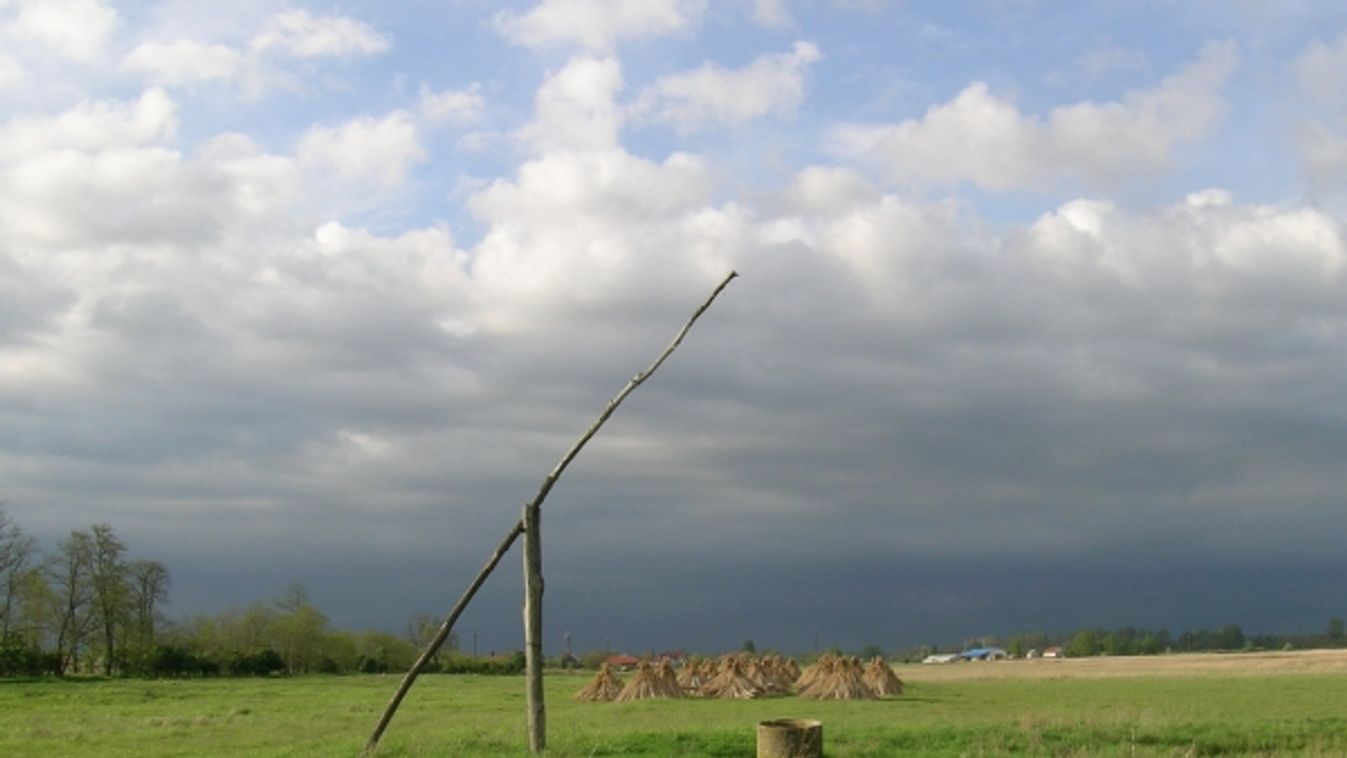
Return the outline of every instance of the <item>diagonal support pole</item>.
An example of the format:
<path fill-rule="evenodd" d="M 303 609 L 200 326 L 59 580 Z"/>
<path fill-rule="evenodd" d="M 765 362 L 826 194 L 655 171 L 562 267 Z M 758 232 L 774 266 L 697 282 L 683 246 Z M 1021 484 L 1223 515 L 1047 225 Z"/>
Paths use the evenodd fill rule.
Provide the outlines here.
<path fill-rule="evenodd" d="M 732 270 L 693 313 L 673 339 L 651 365 L 637 375 L 611 400 L 593 423 L 545 478 L 533 500 L 524 506 L 524 515 L 513 527 L 455 605 L 435 635 L 409 670 L 382 714 L 363 751 L 366 756 L 372 754 L 393 716 L 418 676 L 448 637 L 454 624 L 483 583 L 518 537 L 525 532 L 530 512 L 536 530 L 540 522 L 540 507 L 560 476 L 629 394 L 651 377 L 681 343 L 696 322 L 738 274 Z M 542 696 L 541 637 L 538 633 L 538 664 L 535 671 L 526 664 L 528 676 L 530 748 L 537 753 L 545 747 L 545 723 Z M 538 597 L 536 609 L 538 624 L 534 631 L 540 632 L 542 589 L 540 543 L 535 540 L 534 549 L 538 551 L 536 592 Z M 534 717 L 534 694 L 535 690 L 538 719 Z"/>

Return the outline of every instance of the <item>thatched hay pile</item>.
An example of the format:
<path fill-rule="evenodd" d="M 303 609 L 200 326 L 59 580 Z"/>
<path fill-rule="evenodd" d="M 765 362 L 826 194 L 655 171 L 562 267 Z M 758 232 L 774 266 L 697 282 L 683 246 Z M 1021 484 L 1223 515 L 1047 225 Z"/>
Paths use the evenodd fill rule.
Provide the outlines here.
<path fill-rule="evenodd" d="M 590 702 L 614 700 L 623 689 L 623 683 L 610 670 L 605 662 L 600 668 L 598 673 L 590 683 L 575 694 L 577 700 Z"/>
<path fill-rule="evenodd" d="M 875 693 L 864 681 L 864 670 L 856 657 L 846 658 L 830 657 L 828 661 L 820 660 L 818 673 L 796 692 L 801 698 L 846 700 L 853 699 L 873 699 L 877 697 Z"/>
<path fill-rule="evenodd" d="M 759 685 L 767 694 L 785 694 L 790 692 L 796 678 L 777 656 L 770 655 L 761 659 L 749 661 L 744 670 L 747 677 Z"/>
<path fill-rule="evenodd" d="M 623 702 L 642 699 L 681 697 L 682 693 L 669 666 L 667 677 L 661 674 L 658 667 L 648 661 L 640 661 L 636 674 L 616 696 L 613 702 Z"/>
<path fill-rule="evenodd" d="M 677 676 L 677 682 L 684 692 L 688 694 L 694 694 L 715 675 L 715 666 L 713 662 L 704 659 L 688 658 Z"/>
<path fill-rule="evenodd" d="M 736 658 L 723 659 L 719 672 L 701 688 L 701 694 L 707 697 L 727 699 L 754 699 L 766 693 L 760 686 L 745 674 L 743 662 Z"/>
<path fill-rule="evenodd" d="M 863 676 L 864 681 L 877 696 L 884 697 L 902 695 L 904 688 L 902 681 L 882 657 L 875 657 L 865 668 Z"/>
<path fill-rule="evenodd" d="M 803 691 L 812 687 L 817 680 L 826 676 L 830 675 L 838 660 L 837 656 L 830 653 L 825 653 L 817 659 L 815 663 L 805 668 L 796 678 L 794 685 L 798 691 Z"/>
<path fill-rule="evenodd" d="M 659 690 L 663 692 L 665 697 L 682 697 L 683 690 L 678 680 L 671 661 L 665 658 L 653 667 Z"/>

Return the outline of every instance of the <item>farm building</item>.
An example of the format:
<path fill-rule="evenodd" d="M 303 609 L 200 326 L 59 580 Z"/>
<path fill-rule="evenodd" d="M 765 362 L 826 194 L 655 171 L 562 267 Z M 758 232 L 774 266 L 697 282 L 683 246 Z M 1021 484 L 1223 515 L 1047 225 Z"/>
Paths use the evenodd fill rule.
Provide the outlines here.
<path fill-rule="evenodd" d="M 935 664 L 952 663 L 961 660 L 960 654 L 949 653 L 947 654 L 934 654 L 926 656 L 921 662 L 925 664 Z"/>
<path fill-rule="evenodd" d="M 658 655 L 657 659 L 670 661 L 674 666 L 679 667 L 684 666 L 689 656 L 686 651 L 680 649 L 678 650 L 672 650 L 663 652 Z"/>
<path fill-rule="evenodd" d="M 610 656 L 604 661 L 610 669 L 619 670 L 629 670 L 633 669 L 640 663 L 639 659 L 633 656 L 624 654 Z"/>
<path fill-rule="evenodd" d="M 1051 646 L 1044 649 L 1042 656 L 1044 658 L 1051 658 L 1055 659 L 1064 657 L 1062 649 L 1060 646 Z"/>
<path fill-rule="evenodd" d="M 981 648 L 973 648 L 966 650 L 959 654 L 959 657 L 965 660 L 975 661 L 985 661 L 1004 660 L 1009 658 L 1008 652 L 1003 649 L 995 647 L 983 647 Z"/>

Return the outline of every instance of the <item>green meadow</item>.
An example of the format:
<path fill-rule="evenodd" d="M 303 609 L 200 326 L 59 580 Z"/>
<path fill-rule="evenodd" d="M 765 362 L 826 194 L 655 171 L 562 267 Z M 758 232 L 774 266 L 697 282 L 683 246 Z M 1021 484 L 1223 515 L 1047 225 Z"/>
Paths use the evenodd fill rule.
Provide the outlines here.
<path fill-rule="evenodd" d="M 824 722 L 826 756 L 974 756 L 997 755 L 1090 756 L 1192 756 L 1347 755 L 1347 675 L 1311 672 L 1261 675 L 1176 675 L 922 680 L 898 670 L 910 683 L 904 697 L 882 701 L 818 702 L 789 697 L 751 701 L 660 700 L 620 704 L 575 702 L 570 696 L 588 680 L 587 675 L 555 673 L 547 677 L 550 756 L 753 756 L 757 721 L 775 718 L 817 718 Z M 0 682 L 0 755 L 20 757 L 283 756 L 356 756 L 398 681 L 394 676 L 308 676 L 291 678 L 169 680 L 154 681 L 81 679 Z M 428 675 L 418 681 L 385 735 L 379 756 L 525 756 L 523 678 Z"/>

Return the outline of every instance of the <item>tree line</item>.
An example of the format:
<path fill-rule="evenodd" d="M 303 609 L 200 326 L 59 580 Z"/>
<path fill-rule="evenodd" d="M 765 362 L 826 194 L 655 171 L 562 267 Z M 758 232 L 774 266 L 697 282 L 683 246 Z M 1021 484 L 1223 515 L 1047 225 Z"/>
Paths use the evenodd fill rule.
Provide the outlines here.
<path fill-rule="evenodd" d="M 1176 652 L 1229 652 L 1249 650 L 1278 650 L 1334 648 L 1347 646 L 1342 618 L 1334 617 L 1329 620 L 1324 632 L 1283 634 L 1246 634 L 1238 624 L 1227 624 L 1217 628 L 1201 628 L 1174 635 L 1167 629 L 1140 629 L 1129 626 L 1111 630 L 1084 627 L 1066 636 L 1052 637 L 1043 633 L 1013 636 L 1008 641 L 1006 650 L 1013 655 L 1022 656 L 1031 649 L 1043 650 L 1048 645 L 1058 645 L 1068 657 L 1151 655 Z"/>
<path fill-rule="evenodd" d="M 163 611 L 169 600 L 171 573 L 161 561 L 133 559 L 111 526 L 104 523 L 73 531 L 46 553 L 38 544 L 0 509 L 0 676 L 62 676 L 73 673 L 112 676 L 246 676 L 317 673 L 380 673 L 406 670 L 438 629 L 439 619 L 419 613 L 408 622 L 404 636 L 375 631 L 357 632 L 335 629 L 299 583 L 291 584 L 278 598 L 215 614 L 168 620 Z M 431 672 L 502 674 L 522 672 L 523 652 L 485 658 L 461 656 L 452 635 L 428 668 Z"/>

